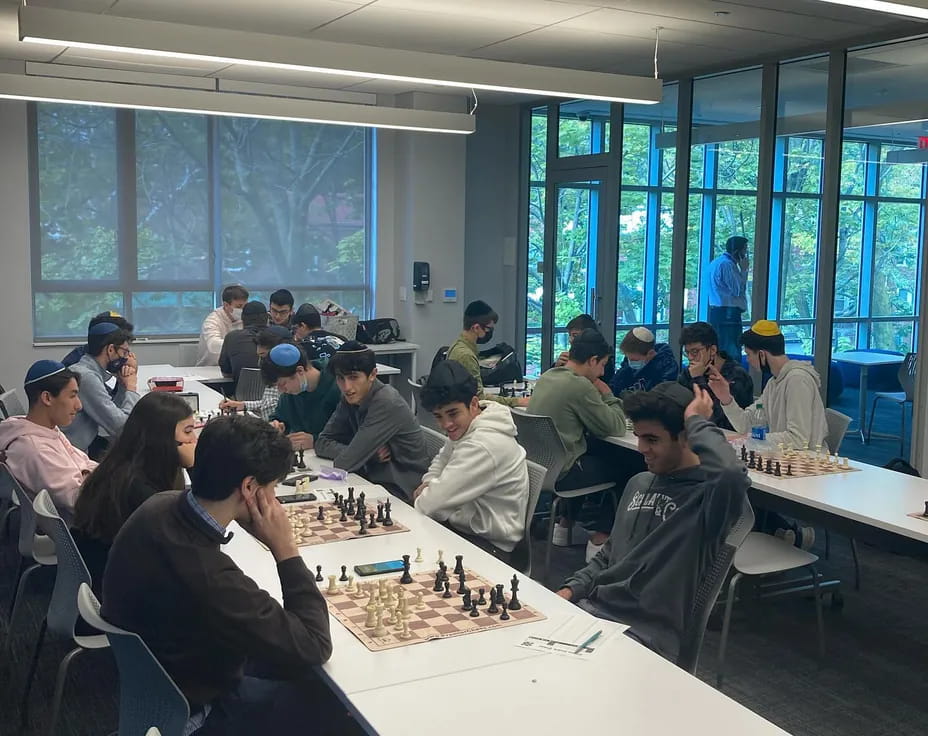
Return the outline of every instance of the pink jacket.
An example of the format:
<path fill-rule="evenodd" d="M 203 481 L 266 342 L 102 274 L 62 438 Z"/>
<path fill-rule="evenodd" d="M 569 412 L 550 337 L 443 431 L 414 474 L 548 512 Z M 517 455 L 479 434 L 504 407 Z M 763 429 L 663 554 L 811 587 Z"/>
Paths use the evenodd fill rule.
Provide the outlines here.
<path fill-rule="evenodd" d="M 97 466 L 84 452 L 74 447 L 58 428 L 50 429 L 40 426 L 22 416 L 15 416 L 0 422 L 0 450 L 6 450 L 7 464 L 17 480 L 33 493 L 47 489 L 60 513 L 72 514 L 79 490 L 85 476 Z"/>

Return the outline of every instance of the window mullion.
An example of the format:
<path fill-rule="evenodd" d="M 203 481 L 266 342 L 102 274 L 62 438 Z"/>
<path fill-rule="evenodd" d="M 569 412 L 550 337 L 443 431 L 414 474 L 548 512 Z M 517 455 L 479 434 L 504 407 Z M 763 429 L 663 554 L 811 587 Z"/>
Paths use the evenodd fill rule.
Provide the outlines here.
<path fill-rule="evenodd" d="M 133 322 L 133 292 L 138 288 L 137 186 L 136 177 L 135 125 L 135 111 L 130 109 L 116 109 L 117 208 L 117 251 L 119 280 L 124 302 L 123 311 L 129 320 Z"/>

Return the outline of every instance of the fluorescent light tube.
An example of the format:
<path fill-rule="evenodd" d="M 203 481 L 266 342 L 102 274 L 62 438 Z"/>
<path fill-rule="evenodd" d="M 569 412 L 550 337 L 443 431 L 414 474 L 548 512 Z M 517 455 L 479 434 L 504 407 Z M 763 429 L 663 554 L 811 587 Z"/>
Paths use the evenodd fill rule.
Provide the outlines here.
<path fill-rule="evenodd" d="M 892 2 L 885 0 L 821 0 L 819 1 L 861 9 L 899 15 L 923 19 L 928 19 L 928 7 Z"/>
<path fill-rule="evenodd" d="M 245 32 L 27 6 L 19 6 L 19 36 L 22 41 L 82 49 L 115 52 L 152 57 L 212 63 L 221 66 L 232 64 L 289 71 L 329 74 L 354 78 L 388 80 L 455 88 L 489 90 L 541 96 L 648 104 L 660 102 L 663 83 L 658 79 L 505 62 Z"/>

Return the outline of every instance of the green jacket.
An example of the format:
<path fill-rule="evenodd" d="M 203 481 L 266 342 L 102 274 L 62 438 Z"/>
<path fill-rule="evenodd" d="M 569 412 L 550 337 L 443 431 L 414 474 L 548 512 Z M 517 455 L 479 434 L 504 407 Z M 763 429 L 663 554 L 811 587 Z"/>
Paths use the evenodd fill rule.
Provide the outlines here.
<path fill-rule="evenodd" d="M 477 380 L 478 398 L 482 400 L 490 400 L 510 407 L 518 405 L 518 400 L 514 398 L 502 397 L 495 395 L 485 395 L 478 359 L 478 352 L 477 345 L 465 337 L 466 333 L 462 332 L 458 339 L 450 346 L 446 358 L 458 362 Z"/>
<path fill-rule="evenodd" d="M 339 403 L 341 396 L 333 375 L 325 367 L 324 363 L 313 361 L 312 365 L 321 371 L 319 383 L 314 391 L 305 391 L 298 394 L 281 394 L 276 408 L 269 419 L 285 423 L 287 433 L 304 432 L 311 434 L 315 439 L 321 431 Z"/>
<path fill-rule="evenodd" d="M 621 400 L 613 396 L 604 396 L 588 379 L 577 375 L 566 366 L 551 369 L 542 374 L 536 383 L 527 408 L 528 413 L 552 417 L 567 451 L 568 456 L 560 475 L 564 476 L 587 450 L 586 434 L 601 438 L 612 436 L 623 436 L 626 432 L 626 421 Z"/>

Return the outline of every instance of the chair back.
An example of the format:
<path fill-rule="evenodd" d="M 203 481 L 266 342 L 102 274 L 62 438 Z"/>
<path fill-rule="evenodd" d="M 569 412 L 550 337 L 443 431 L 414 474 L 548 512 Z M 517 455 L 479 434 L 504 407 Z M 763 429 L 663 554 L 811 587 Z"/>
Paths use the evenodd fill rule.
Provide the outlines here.
<path fill-rule="evenodd" d="M 437 456 L 444 446 L 447 440 L 446 436 L 434 430 L 427 427 L 421 427 L 430 460 Z"/>
<path fill-rule="evenodd" d="M 754 526 L 754 514 L 747 496 L 745 496 L 740 516 L 733 525 L 721 545 L 712 566 L 698 586 L 686 630 L 684 634 L 676 664 L 691 674 L 695 674 L 700 651 L 708 621 L 733 562 L 737 550 L 743 543 Z"/>
<path fill-rule="evenodd" d="M 264 391 L 264 383 L 262 378 L 260 369 L 256 368 L 241 368 L 235 390 L 236 399 L 240 401 L 257 401 L 261 399 Z"/>
<path fill-rule="evenodd" d="M 532 572 L 532 555 L 531 524 L 534 517 L 547 473 L 546 468 L 530 460 L 526 460 L 529 483 L 529 494 L 526 511 L 523 537 L 513 550 L 510 564 L 524 574 L 530 577 Z"/>
<path fill-rule="evenodd" d="M 0 413 L 2 413 L 2 418 L 8 418 L 12 416 L 21 416 L 27 413 L 16 393 L 15 388 L 0 394 Z"/>
<path fill-rule="evenodd" d="M 54 543 L 58 562 L 54 587 L 48 609 L 46 619 L 49 630 L 68 639 L 73 638 L 75 625 L 78 617 L 77 600 L 77 592 L 82 583 L 91 584 L 91 576 L 67 526 L 59 515 L 47 490 L 42 489 L 36 496 L 32 504 L 38 527 L 51 538 Z"/>
<path fill-rule="evenodd" d="M 100 614 L 100 606 L 89 585 L 84 584 L 79 587 L 77 600 L 80 614 L 90 625 L 106 634 L 115 658 L 119 674 L 119 722 L 118 733 L 122 736 L 134 736 L 148 733 L 150 728 L 155 727 L 165 736 L 182 736 L 189 716 L 189 705 L 185 697 L 139 636 L 119 628 L 105 621 Z"/>
<path fill-rule="evenodd" d="M 1 464 L 4 472 L 8 477 L 12 487 L 13 496 L 20 508 L 20 523 L 18 549 L 21 556 L 29 559 L 33 559 L 33 548 L 36 531 L 36 516 L 33 506 L 33 499 L 15 477 L 5 462 Z"/>
<path fill-rule="evenodd" d="M 825 414 L 827 429 L 826 442 L 829 449 L 833 454 L 838 453 L 843 440 L 846 434 L 848 426 L 852 420 L 849 416 L 830 408 L 825 408 Z"/>
<path fill-rule="evenodd" d="M 917 353 L 911 352 L 906 354 L 905 358 L 900 368 L 898 376 L 899 382 L 906 395 L 906 400 L 910 402 L 914 401 L 917 367 L 918 358 Z"/>
<path fill-rule="evenodd" d="M 545 468 L 547 472 L 541 490 L 552 491 L 566 461 L 567 453 L 562 440 L 552 418 L 548 416 L 530 414 L 523 411 L 513 411 L 512 416 L 517 429 L 517 441 L 526 451 L 527 459 Z"/>
<path fill-rule="evenodd" d="M 178 345 L 178 361 L 177 365 L 182 367 L 193 366 L 196 364 L 198 355 L 198 343 L 182 343 Z"/>
<path fill-rule="evenodd" d="M 440 428 L 432 413 L 424 408 L 421 401 L 421 396 L 422 384 L 407 378 L 410 388 L 413 401 L 412 410 L 416 417 L 421 427 L 430 429 L 437 432 Z"/>

